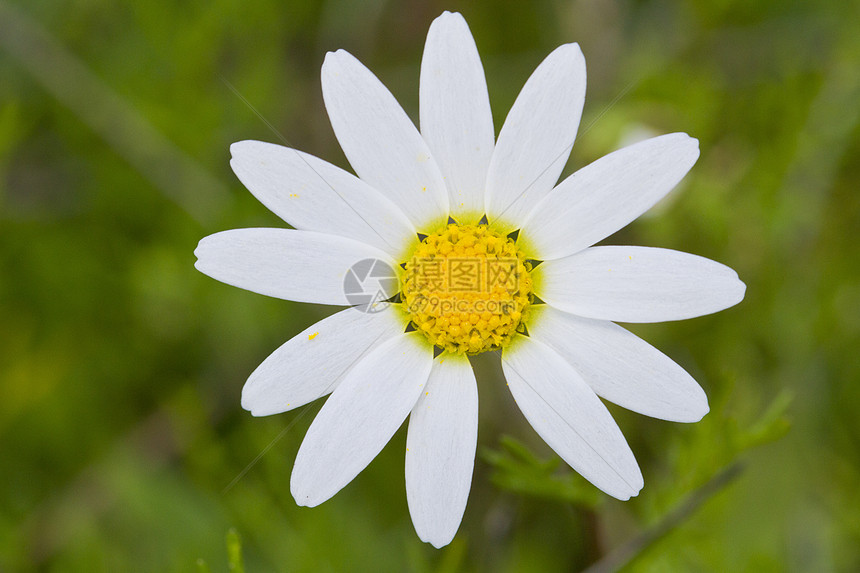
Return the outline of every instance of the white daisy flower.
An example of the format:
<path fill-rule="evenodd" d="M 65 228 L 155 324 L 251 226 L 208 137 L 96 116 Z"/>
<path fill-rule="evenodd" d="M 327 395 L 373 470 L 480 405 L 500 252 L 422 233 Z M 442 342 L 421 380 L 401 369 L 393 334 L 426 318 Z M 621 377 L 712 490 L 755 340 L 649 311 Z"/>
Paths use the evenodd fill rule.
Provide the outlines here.
<path fill-rule="evenodd" d="M 245 140 L 231 146 L 233 171 L 257 199 L 296 229 L 236 229 L 205 237 L 196 250 L 198 270 L 222 282 L 281 299 L 350 307 L 318 322 L 277 349 L 252 373 L 242 392 L 242 406 L 257 417 L 288 411 L 331 393 L 310 427 L 298 453 L 291 479 L 291 492 L 299 505 L 314 506 L 332 497 L 371 462 L 408 416 L 406 486 L 409 510 L 419 538 L 441 548 L 453 539 L 465 510 L 475 458 L 478 421 L 477 386 L 467 355 L 500 349 L 503 370 L 516 403 L 536 431 L 573 468 L 607 494 L 623 500 L 639 493 L 644 480 L 628 444 L 600 398 L 649 416 L 680 422 L 698 421 L 708 410 L 707 396 L 691 376 L 664 354 L 614 323 L 678 320 L 712 313 L 740 302 L 746 288 L 731 268 L 694 255 L 658 248 L 592 245 L 627 225 L 668 193 L 697 161 L 698 141 L 682 133 L 659 136 L 613 152 L 556 184 L 573 145 L 583 106 L 586 82 L 585 60 L 577 44 L 562 45 L 550 54 L 526 81 L 496 140 L 484 73 L 471 32 L 462 16 L 445 12 L 430 26 L 420 73 L 420 133 L 381 81 L 345 50 L 328 54 L 322 68 L 323 97 L 335 134 L 358 178 L 314 156 L 273 144 Z M 363 278 L 388 289 L 382 297 L 360 291 Z"/>

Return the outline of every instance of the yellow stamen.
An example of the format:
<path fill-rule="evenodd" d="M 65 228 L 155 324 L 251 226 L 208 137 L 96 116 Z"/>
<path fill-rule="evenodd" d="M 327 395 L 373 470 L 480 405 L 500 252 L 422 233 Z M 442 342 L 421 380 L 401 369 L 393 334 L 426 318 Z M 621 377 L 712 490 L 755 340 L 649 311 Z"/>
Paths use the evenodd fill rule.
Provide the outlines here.
<path fill-rule="evenodd" d="M 497 233 L 486 226 L 449 224 L 437 232 L 429 235 L 419 244 L 406 264 L 402 287 L 402 300 L 414 326 L 424 334 L 431 343 L 449 352 L 459 354 L 475 354 L 505 346 L 527 318 L 532 292 L 532 283 L 526 258 L 512 239 Z"/>

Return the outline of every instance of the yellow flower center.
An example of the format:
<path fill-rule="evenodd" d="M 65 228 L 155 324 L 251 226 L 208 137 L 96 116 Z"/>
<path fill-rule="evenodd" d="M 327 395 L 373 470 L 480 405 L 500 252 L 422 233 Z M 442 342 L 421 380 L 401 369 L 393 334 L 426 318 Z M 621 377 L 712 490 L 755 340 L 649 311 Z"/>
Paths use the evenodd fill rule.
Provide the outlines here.
<path fill-rule="evenodd" d="M 532 281 L 529 275 L 530 264 L 511 238 L 497 233 L 485 225 L 449 225 L 423 239 L 406 263 L 401 293 L 401 299 L 414 327 L 422 332 L 432 344 L 448 352 L 460 354 L 473 354 L 504 347 L 518 330 L 522 331 L 528 313 L 532 292 Z"/>

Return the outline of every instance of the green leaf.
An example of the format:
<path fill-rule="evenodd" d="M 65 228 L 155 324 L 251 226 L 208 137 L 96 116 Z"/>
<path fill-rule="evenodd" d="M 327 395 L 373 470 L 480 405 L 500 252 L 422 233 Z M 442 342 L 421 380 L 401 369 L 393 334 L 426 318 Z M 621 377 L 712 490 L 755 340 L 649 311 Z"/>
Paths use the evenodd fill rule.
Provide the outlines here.
<path fill-rule="evenodd" d="M 574 473 L 561 463 L 560 459 L 554 456 L 545 460 L 539 458 L 524 444 L 509 436 L 503 436 L 500 442 L 501 450 L 484 449 L 481 454 L 483 459 L 493 467 L 494 471 L 491 478 L 494 484 L 501 489 L 509 492 L 548 500 L 565 502 L 589 508 L 595 507 L 601 499 L 600 492 L 580 476 Z"/>
<path fill-rule="evenodd" d="M 778 440 L 787 434 L 791 425 L 787 417 L 786 413 L 794 398 L 793 393 L 788 390 L 783 390 L 770 404 L 760 418 L 741 432 L 738 440 L 740 451 L 743 451 Z"/>

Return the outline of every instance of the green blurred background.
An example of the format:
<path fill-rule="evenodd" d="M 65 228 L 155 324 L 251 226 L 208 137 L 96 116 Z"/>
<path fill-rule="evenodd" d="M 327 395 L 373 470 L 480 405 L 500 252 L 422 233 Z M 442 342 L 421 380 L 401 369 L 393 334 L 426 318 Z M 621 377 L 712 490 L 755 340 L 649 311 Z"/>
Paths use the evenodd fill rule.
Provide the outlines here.
<path fill-rule="evenodd" d="M 637 571 L 860 571 L 860 241 L 860 5 L 850 0 L 432 2 L 239 0 L 131 3 L 105 0 L 0 0 L 0 571 L 224 571 L 237 569 L 239 538 L 246 571 L 572 571 L 595 563 Z M 692 372 L 709 394 L 712 413 L 696 425 L 656 421 L 611 407 L 642 466 L 646 488 L 628 503 L 606 497 L 560 463 L 517 413 L 492 355 L 476 361 L 481 399 L 479 457 L 464 523 L 453 543 L 439 552 L 417 540 L 409 520 L 403 484 L 404 430 L 350 486 L 317 509 L 297 508 L 289 493 L 289 474 L 299 444 L 319 405 L 269 418 L 252 418 L 238 403 L 245 378 L 268 353 L 332 309 L 270 299 L 218 283 L 194 271 L 192 251 L 202 236 L 228 228 L 283 225 L 239 185 L 229 168 L 229 143 L 244 139 L 279 140 L 229 85 L 294 146 L 347 167 L 323 108 L 318 71 L 327 50 L 347 48 L 378 74 L 416 119 L 418 71 L 427 26 L 444 9 L 462 11 L 473 31 L 486 68 L 497 132 L 521 85 L 541 59 L 558 44 L 578 41 L 587 59 L 589 83 L 583 120 L 567 173 L 637 137 L 682 130 L 700 139 L 702 156 L 676 193 L 607 242 L 672 247 L 716 259 L 736 269 L 748 286 L 746 300 L 726 312 L 693 320 L 632 328 Z"/>

